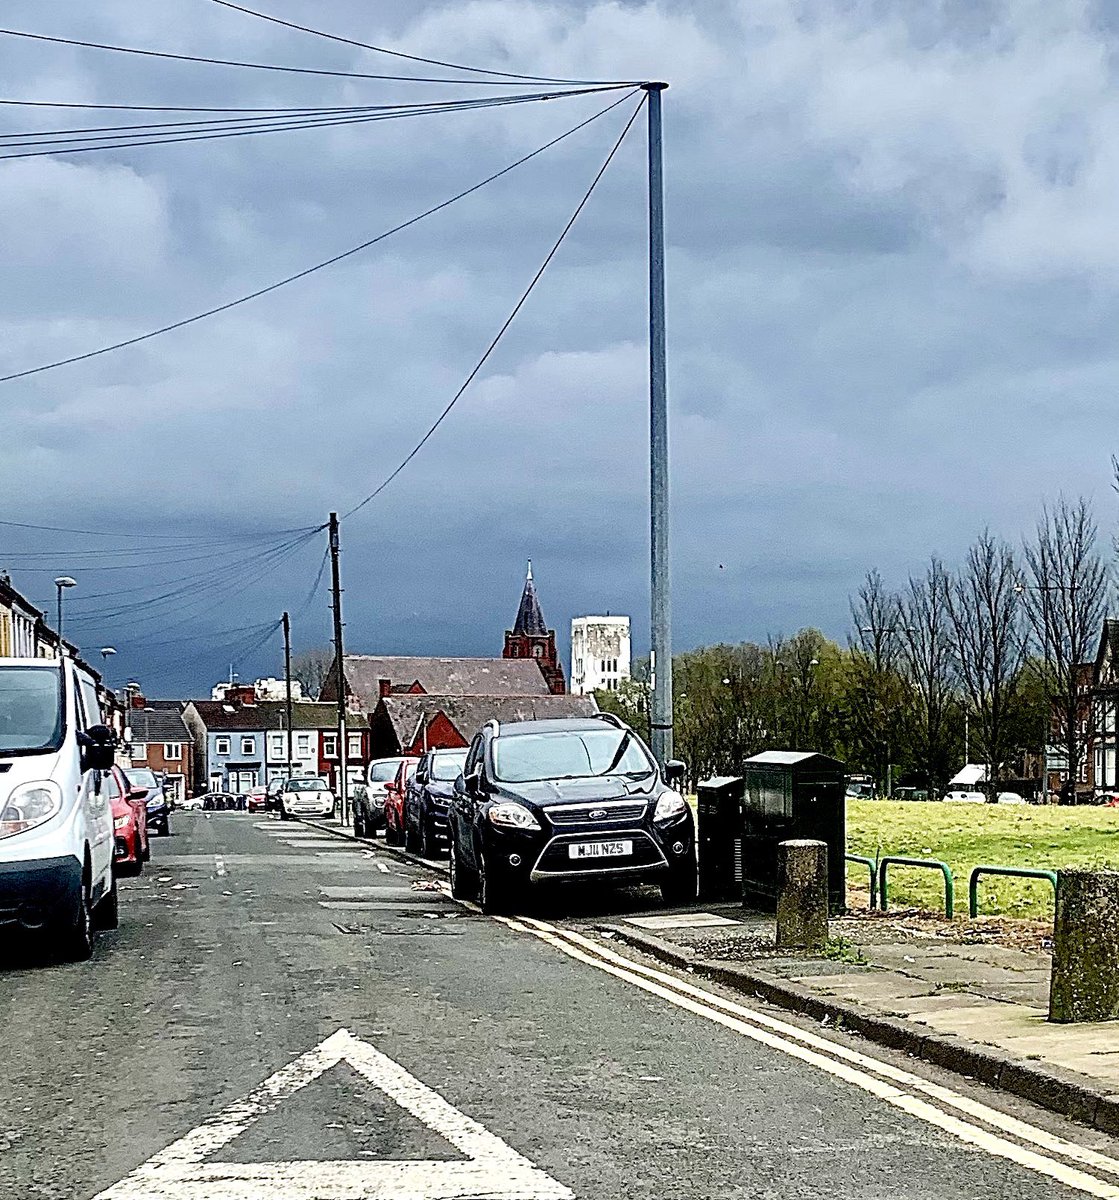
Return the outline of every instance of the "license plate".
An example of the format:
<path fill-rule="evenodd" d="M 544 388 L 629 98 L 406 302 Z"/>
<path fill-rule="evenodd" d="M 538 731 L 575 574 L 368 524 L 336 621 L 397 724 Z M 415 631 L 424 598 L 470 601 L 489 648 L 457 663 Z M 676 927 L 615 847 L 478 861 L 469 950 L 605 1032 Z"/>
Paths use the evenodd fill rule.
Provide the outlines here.
<path fill-rule="evenodd" d="M 618 857 L 629 856 L 633 854 L 633 842 L 629 840 L 621 841 L 582 843 L 573 844 L 569 846 L 569 857 L 574 860 L 592 858 Z"/>

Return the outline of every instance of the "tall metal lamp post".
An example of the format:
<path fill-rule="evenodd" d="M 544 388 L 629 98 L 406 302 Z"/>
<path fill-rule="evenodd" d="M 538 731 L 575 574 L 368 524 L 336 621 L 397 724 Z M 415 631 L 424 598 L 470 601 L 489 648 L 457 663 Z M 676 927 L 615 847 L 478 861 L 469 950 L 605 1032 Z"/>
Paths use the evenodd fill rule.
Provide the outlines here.
<path fill-rule="evenodd" d="M 69 576 L 59 576 L 54 581 L 57 591 L 57 631 L 59 642 L 59 658 L 62 654 L 63 624 L 63 603 L 62 599 L 64 590 L 77 586 L 77 581 Z"/>

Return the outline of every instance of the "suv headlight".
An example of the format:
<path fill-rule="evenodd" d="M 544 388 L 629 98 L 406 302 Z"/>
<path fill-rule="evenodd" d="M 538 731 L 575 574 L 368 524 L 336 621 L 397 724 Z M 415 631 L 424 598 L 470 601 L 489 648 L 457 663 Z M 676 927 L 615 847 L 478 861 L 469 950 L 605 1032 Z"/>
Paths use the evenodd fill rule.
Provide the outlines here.
<path fill-rule="evenodd" d="M 503 802 L 493 805 L 488 811 L 488 818 L 493 825 L 500 828 L 527 830 L 537 830 L 541 828 L 537 819 L 529 809 L 522 805 L 514 802 Z"/>
<path fill-rule="evenodd" d="M 679 817 L 687 811 L 687 804 L 679 793 L 673 790 L 667 790 L 660 795 L 654 813 L 654 822 L 665 822 Z"/>
<path fill-rule="evenodd" d="M 62 793 L 60 787 L 52 781 L 41 781 L 22 785 L 14 790 L 0 813 L 0 838 L 10 837 L 43 824 L 59 812 L 62 806 Z"/>

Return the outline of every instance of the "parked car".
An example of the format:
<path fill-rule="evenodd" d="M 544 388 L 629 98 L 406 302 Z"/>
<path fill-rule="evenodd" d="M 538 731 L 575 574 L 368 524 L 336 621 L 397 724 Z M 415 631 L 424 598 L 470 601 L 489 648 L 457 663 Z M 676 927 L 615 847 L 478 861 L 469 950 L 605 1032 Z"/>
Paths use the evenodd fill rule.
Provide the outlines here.
<path fill-rule="evenodd" d="M 200 810 L 204 808 L 204 796 L 186 797 L 179 806 L 185 811 L 189 811 Z"/>
<path fill-rule="evenodd" d="M 386 788 L 384 800 L 385 832 L 385 844 L 398 846 L 403 844 L 405 839 L 405 824 L 404 805 L 407 786 L 415 772 L 419 759 L 411 756 L 400 761 L 396 775 Z"/>
<path fill-rule="evenodd" d="M 611 713 L 590 718 L 530 721 L 505 724 L 489 721 L 473 740 L 450 807 L 450 871 L 452 895 L 459 899 L 477 896 L 484 912 L 508 911 L 536 884 L 590 880 L 610 882 L 658 882 L 666 903 L 686 903 L 695 899 L 697 884 L 695 833 L 691 810 L 676 786 L 684 779 L 684 764 L 672 761 L 662 771 L 638 735 Z"/>
<path fill-rule="evenodd" d="M 278 798 L 280 817 L 285 820 L 301 816 L 328 817 L 333 815 L 336 799 L 323 779 L 315 777 L 297 777 L 285 781 Z"/>
<path fill-rule="evenodd" d="M 169 820 L 171 811 L 171 803 L 164 793 L 162 782 L 150 768 L 124 768 L 124 774 L 130 784 L 132 799 L 145 800 L 149 830 L 164 836 L 170 836 Z"/>
<path fill-rule="evenodd" d="M 406 790 L 404 803 L 405 813 L 405 845 L 409 849 L 431 859 L 444 855 L 449 845 L 448 809 L 453 795 L 454 781 L 462 771 L 468 750 L 464 749 L 441 749 L 429 751 L 421 757 Z"/>
<path fill-rule="evenodd" d="M 67 657 L 54 660 L 0 658 L 0 925 L 38 931 L 54 950 L 70 960 L 90 958 L 97 929 L 117 927 L 118 898 L 113 868 L 113 824 L 105 775 L 114 763 L 114 734 L 102 721 L 94 678 Z"/>
<path fill-rule="evenodd" d="M 386 789 L 395 778 L 403 756 L 396 756 L 374 760 L 368 765 L 364 795 L 356 789 L 352 798 L 353 824 L 355 837 L 373 837 L 377 829 L 385 824 L 384 806 Z"/>
<path fill-rule="evenodd" d="M 276 811 L 278 807 L 278 800 L 279 794 L 283 787 L 285 781 L 284 777 L 270 781 L 266 787 L 265 802 L 265 807 L 266 811 Z"/>
<path fill-rule="evenodd" d="M 267 800 L 267 788 L 264 786 L 258 786 L 253 788 L 248 792 L 246 802 L 247 811 L 252 812 L 256 812 L 265 811 Z"/>
<path fill-rule="evenodd" d="M 1003 805 L 1022 805 L 1026 804 L 1025 798 L 1018 793 L 1010 791 L 998 792 L 996 803 Z"/>
<path fill-rule="evenodd" d="M 943 802 L 948 803 L 973 803 L 982 804 L 987 802 L 987 798 L 983 793 L 974 791 L 964 790 L 956 790 L 948 792 L 944 795 Z"/>
<path fill-rule="evenodd" d="M 208 811 L 226 811 L 235 809 L 237 798 L 235 794 L 221 791 L 212 791 L 201 796 L 202 808 Z"/>
<path fill-rule="evenodd" d="M 132 798 L 130 785 L 120 767 L 115 766 L 104 774 L 103 784 L 107 789 L 113 818 L 114 836 L 114 868 L 118 876 L 135 876 L 141 873 L 143 865 L 150 857 L 150 847 L 147 829 L 145 800 Z"/>

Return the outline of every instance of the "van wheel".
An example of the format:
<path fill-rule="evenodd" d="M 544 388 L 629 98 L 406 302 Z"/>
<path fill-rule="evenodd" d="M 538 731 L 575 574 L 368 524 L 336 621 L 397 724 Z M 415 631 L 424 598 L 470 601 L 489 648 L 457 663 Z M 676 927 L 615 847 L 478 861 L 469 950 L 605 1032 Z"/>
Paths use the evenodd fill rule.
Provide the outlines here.
<path fill-rule="evenodd" d="M 119 925 L 119 897 L 116 876 L 113 875 L 111 885 L 109 890 L 95 908 L 92 915 L 93 923 L 98 930 L 106 930 L 117 929 Z"/>
<path fill-rule="evenodd" d="M 78 962 L 87 960 L 91 957 L 96 936 L 92 916 L 87 883 L 83 880 L 76 906 L 76 911 L 69 921 L 61 926 L 58 935 L 58 949 L 61 957 L 66 961 Z"/>

